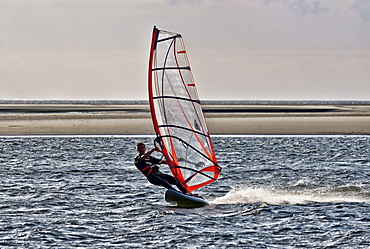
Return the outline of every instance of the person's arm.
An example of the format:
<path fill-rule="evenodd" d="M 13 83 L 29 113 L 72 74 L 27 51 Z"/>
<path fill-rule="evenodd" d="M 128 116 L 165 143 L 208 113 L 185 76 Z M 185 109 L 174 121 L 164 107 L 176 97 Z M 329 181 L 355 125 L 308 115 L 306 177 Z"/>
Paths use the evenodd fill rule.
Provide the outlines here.
<path fill-rule="evenodd" d="M 148 156 L 149 158 L 151 154 L 155 151 L 157 151 L 157 148 L 154 148 L 152 149 L 143 155 L 139 160 L 139 162 L 148 158 Z"/>
<path fill-rule="evenodd" d="M 159 151 L 161 150 L 157 147 L 156 147 L 152 149 L 143 155 L 139 160 L 140 161 L 147 159 L 154 151 Z"/>

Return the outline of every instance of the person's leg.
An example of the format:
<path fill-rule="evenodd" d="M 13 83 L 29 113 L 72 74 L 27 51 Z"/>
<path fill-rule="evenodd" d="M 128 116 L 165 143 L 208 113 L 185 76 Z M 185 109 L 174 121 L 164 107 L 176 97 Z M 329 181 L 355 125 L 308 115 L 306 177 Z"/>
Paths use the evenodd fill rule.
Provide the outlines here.
<path fill-rule="evenodd" d="M 185 188 L 183 187 L 181 183 L 172 176 L 167 174 L 163 174 L 163 173 L 158 176 L 163 179 L 169 183 L 169 184 L 176 185 L 179 190 L 184 194 L 188 193 L 187 192 Z"/>
<path fill-rule="evenodd" d="M 149 175 L 151 176 L 147 176 L 149 177 L 147 178 L 149 182 L 153 184 L 158 186 L 162 186 L 168 189 L 171 189 L 176 191 L 171 185 L 171 184 L 166 181 L 167 180 L 161 178 L 161 177 L 155 175 L 155 176 L 153 175 Z"/>

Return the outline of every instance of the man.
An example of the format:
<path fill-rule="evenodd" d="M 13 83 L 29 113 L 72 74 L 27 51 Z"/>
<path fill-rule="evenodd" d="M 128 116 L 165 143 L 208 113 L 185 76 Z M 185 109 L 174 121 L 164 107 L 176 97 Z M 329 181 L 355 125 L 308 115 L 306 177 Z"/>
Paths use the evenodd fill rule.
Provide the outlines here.
<path fill-rule="evenodd" d="M 155 185 L 162 186 L 168 189 L 176 190 L 170 185 L 176 185 L 179 190 L 185 195 L 187 191 L 175 178 L 170 175 L 161 173 L 157 164 L 167 164 L 166 160 L 161 161 L 161 160 L 156 158 L 150 155 L 155 151 L 160 151 L 159 147 L 156 147 L 146 153 L 146 148 L 145 144 L 141 142 L 137 144 L 137 150 L 139 153 L 139 155 L 135 157 L 134 161 L 135 165 L 147 178 L 149 182 Z"/>

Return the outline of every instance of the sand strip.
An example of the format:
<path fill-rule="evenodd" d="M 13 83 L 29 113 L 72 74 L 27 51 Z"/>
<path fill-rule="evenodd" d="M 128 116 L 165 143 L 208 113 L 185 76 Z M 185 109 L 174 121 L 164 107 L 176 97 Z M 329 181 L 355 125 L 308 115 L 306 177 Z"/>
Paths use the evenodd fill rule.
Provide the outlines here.
<path fill-rule="evenodd" d="M 211 134 L 226 134 L 293 135 L 338 134 L 348 135 L 353 134 L 370 135 L 370 105 L 331 106 L 325 105 L 302 105 L 296 106 L 292 105 L 280 106 L 272 105 L 234 106 L 220 106 L 212 105 L 203 107 L 207 123 Z M 110 105 L 106 106 L 76 105 L 0 105 L 0 135 L 139 135 L 154 134 L 149 111 L 147 105 Z"/>

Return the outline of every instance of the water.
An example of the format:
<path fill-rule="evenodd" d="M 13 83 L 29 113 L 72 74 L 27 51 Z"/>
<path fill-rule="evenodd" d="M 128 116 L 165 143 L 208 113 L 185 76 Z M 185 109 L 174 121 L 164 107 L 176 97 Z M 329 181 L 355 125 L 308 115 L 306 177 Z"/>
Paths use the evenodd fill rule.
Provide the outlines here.
<path fill-rule="evenodd" d="M 131 162 L 135 154 L 135 144 L 140 141 L 152 144 L 153 137 L 134 137 L 0 137 L 0 248 L 7 248 L 313 248 L 370 248 L 370 136 L 257 136 L 213 137 L 217 155 L 223 170 L 220 180 L 197 192 L 205 197 L 212 205 L 195 209 L 183 209 L 172 207 L 163 200 L 164 189 L 149 184 Z"/>

